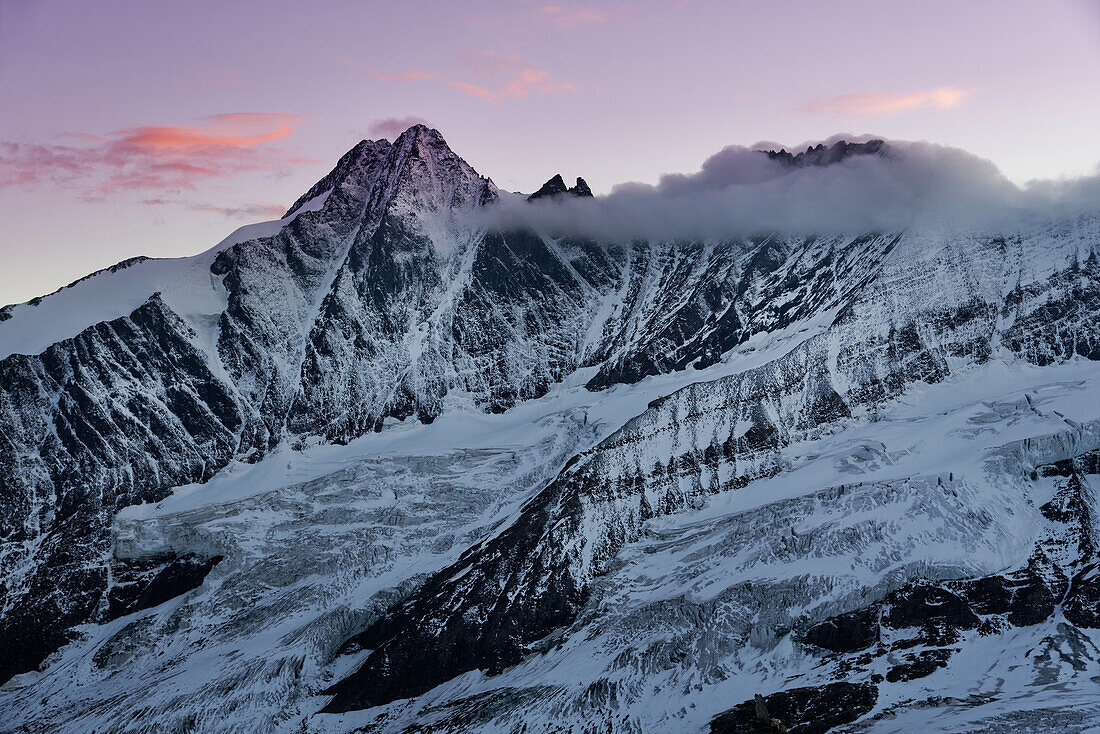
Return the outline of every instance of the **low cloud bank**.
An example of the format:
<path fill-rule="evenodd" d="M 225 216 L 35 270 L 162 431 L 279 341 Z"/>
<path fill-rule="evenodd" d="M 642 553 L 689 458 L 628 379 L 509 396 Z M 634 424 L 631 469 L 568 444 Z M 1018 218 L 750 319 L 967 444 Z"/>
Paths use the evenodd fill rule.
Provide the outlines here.
<path fill-rule="evenodd" d="M 476 225 L 494 229 L 530 228 L 557 236 L 588 237 L 605 240 L 689 240 L 733 238 L 759 233 L 819 234 L 901 230 L 919 227 L 942 227 L 1006 231 L 1040 221 L 1053 221 L 1081 215 L 1100 214 L 1100 175 L 1057 181 L 1035 181 L 1021 188 L 1011 182 L 990 162 L 958 149 L 926 143 L 889 141 L 876 152 L 846 155 L 824 164 L 837 141 L 832 138 L 822 151 L 791 162 L 790 156 L 773 158 L 758 148 L 730 146 L 707 159 L 697 173 L 664 175 L 657 185 L 630 183 L 616 186 L 609 195 L 593 198 L 560 197 L 529 202 L 509 194 L 475 214 Z"/>

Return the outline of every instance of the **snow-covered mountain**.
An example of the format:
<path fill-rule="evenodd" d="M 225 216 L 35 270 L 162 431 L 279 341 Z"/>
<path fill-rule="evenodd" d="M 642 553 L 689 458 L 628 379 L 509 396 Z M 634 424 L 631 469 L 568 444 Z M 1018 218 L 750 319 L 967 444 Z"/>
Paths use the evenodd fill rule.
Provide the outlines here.
<path fill-rule="evenodd" d="M 0 672 L 0 731 L 742 731 L 752 724 L 754 693 L 793 731 L 910 731 L 1100 726 L 1100 617 L 1095 486 L 1100 476 L 1100 219 L 1080 217 L 1000 232 L 923 227 L 855 235 L 773 236 L 687 242 L 595 240 L 489 225 L 476 212 L 521 199 L 474 172 L 433 129 L 416 125 L 394 141 L 362 141 L 278 221 L 249 226 L 195 258 L 128 260 L 34 301 L 0 309 Z M 787 168 L 839 166 L 853 156 L 881 156 L 890 144 L 876 141 L 767 154 Z M 571 189 L 556 175 L 532 199 L 591 197 L 583 178 Z"/>

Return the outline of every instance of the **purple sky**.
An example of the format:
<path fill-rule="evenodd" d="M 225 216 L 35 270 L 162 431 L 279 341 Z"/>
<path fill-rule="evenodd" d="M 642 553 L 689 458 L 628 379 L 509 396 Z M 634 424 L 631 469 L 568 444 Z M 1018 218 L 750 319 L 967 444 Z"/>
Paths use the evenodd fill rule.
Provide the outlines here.
<path fill-rule="evenodd" d="M 1100 154 L 1100 4 L 1091 0 L 900 2 L 510 2 L 157 2 L 0 0 L 0 304 L 24 300 L 131 255 L 178 256 L 202 251 L 243 223 L 275 218 L 360 138 L 390 136 L 408 119 L 429 121 L 476 169 L 507 189 L 533 190 L 554 173 L 585 177 L 598 194 L 625 180 L 653 182 L 664 172 L 697 170 L 702 160 L 726 145 L 773 140 L 789 146 L 846 131 L 950 144 L 990 159 L 1015 181 L 1093 173 Z"/>

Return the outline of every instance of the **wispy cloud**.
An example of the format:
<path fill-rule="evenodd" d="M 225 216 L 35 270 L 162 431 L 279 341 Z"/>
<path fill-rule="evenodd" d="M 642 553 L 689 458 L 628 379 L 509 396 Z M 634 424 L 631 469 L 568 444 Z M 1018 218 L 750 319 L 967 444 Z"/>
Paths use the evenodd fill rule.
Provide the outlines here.
<path fill-rule="evenodd" d="M 428 121 L 422 118 L 414 116 L 407 116 L 403 117 L 387 117 L 374 120 L 367 129 L 367 135 L 371 138 L 384 138 L 392 140 L 409 128 L 417 124 L 430 125 Z"/>
<path fill-rule="evenodd" d="M 248 149 L 286 138 L 293 134 L 292 116 L 281 113 L 230 113 L 205 117 L 201 125 L 165 126 L 145 126 L 122 131 L 113 135 L 120 136 L 112 145 L 129 146 L 137 151 L 181 153 L 192 154 L 206 150 Z"/>
<path fill-rule="evenodd" d="M 386 72 L 372 69 L 368 69 L 366 73 L 372 77 L 380 80 L 397 83 L 402 83 L 434 80 L 438 76 L 434 73 L 416 69 L 412 69 L 399 72 Z"/>
<path fill-rule="evenodd" d="M 260 220 L 264 221 L 277 219 L 283 215 L 287 209 L 286 205 L 276 203 L 251 201 L 249 202 L 242 202 L 234 206 L 220 206 L 203 203 L 184 203 L 183 205 L 190 210 L 207 212 L 219 214 L 227 218 L 254 221 Z"/>
<path fill-rule="evenodd" d="M 395 84 L 417 84 L 444 85 L 471 97 L 496 105 L 507 99 L 520 99 L 537 94 L 557 94 L 575 91 L 575 86 L 571 83 L 554 78 L 551 72 L 532 60 L 519 54 L 477 50 L 457 50 L 456 55 L 465 71 L 459 74 L 441 73 L 416 68 L 399 71 L 386 71 L 359 67 L 358 72 L 376 79 Z M 538 11 L 556 19 L 558 23 L 596 22 L 589 11 L 573 11 L 554 4 L 538 7 Z M 341 58 L 334 61 L 340 65 L 355 66 L 353 60 Z M 381 134 L 387 138 L 392 130 L 392 125 Z"/>
<path fill-rule="evenodd" d="M 574 91 L 575 87 L 570 83 L 555 81 L 546 70 L 530 68 L 523 69 L 515 79 L 503 88 L 506 96 L 521 98 L 525 97 L 532 92 L 553 93 Z"/>
<path fill-rule="evenodd" d="M 184 199 L 153 197 L 140 200 L 143 205 L 152 207 L 173 206 L 193 211 L 215 213 L 231 219 L 241 219 L 251 221 L 266 221 L 280 218 L 286 210 L 286 206 L 278 203 L 268 202 L 245 201 L 232 206 L 220 206 L 202 202 L 191 201 Z"/>
<path fill-rule="evenodd" d="M 203 117 L 195 124 L 172 126 L 139 126 L 102 135 L 76 134 L 66 136 L 73 144 L 0 141 L 0 186 L 32 186 L 45 182 L 82 189 L 86 199 L 97 199 L 122 191 L 146 192 L 193 189 L 200 181 L 254 171 L 271 171 L 309 160 L 271 145 L 293 136 L 296 117 L 287 113 L 231 113 Z"/>
<path fill-rule="evenodd" d="M 458 55 L 465 66 L 473 73 L 486 80 L 481 86 L 459 81 L 452 82 L 451 86 L 469 95 L 496 104 L 504 98 L 524 98 L 534 93 L 549 94 L 575 91 L 574 84 L 557 80 L 547 71 L 523 56 L 484 51 L 459 51 Z"/>
<path fill-rule="evenodd" d="M 455 81 L 450 83 L 450 86 L 470 96 L 487 101 L 494 104 L 500 102 L 500 95 L 482 87 L 464 82 Z"/>
<path fill-rule="evenodd" d="M 831 114 L 854 118 L 866 118 L 888 116 L 923 109 L 950 109 L 960 106 L 975 92 L 971 89 L 963 89 L 951 86 L 946 86 L 904 93 L 853 92 L 829 98 L 812 101 L 801 108 L 804 112 Z"/>

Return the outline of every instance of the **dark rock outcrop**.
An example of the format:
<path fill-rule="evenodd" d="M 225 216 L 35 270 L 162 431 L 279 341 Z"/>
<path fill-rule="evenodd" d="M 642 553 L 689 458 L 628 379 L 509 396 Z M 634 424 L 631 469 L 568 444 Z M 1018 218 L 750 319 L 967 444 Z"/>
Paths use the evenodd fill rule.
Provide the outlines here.
<path fill-rule="evenodd" d="M 878 691 L 874 684 L 839 682 L 818 686 L 794 688 L 774 693 L 764 697 L 768 715 L 782 723 L 790 734 L 824 734 L 834 728 L 854 721 L 873 709 L 878 699 Z M 755 701 L 747 701 L 713 718 L 710 724 L 710 734 L 745 734 L 758 731 Z"/>
<path fill-rule="evenodd" d="M 156 606 L 200 586 L 213 568 L 222 560 L 222 556 L 202 557 L 192 553 L 181 556 L 165 555 L 142 559 L 132 559 L 113 563 L 112 573 L 113 581 L 108 592 L 108 606 L 106 618 L 113 619 Z"/>
<path fill-rule="evenodd" d="M 822 143 L 809 147 L 803 152 L 793 154 L 783 149 L 776 151 L 766 151 L 769 158 L 789 167 L 824 166 L 837 163 L 854 156 L 869 155 L 884 155 L 888 149 L 887 143 L 879 138 L 861 143 L 852 143 L 842 140 L 828 146 Z"/>
<path fill-rule="evenodd" d="M 527 197 L 527 201 L 560 196 L 564 194 L 568 194 L 577 197 L 593 197 L 592 191 L 583 178 L 577 177 L 575 186 L 567 187 L 561 175 L 556 173 L 552 178 L 542 185 L 539 190 Z"/>
<path fill-rule="evenodd" d="M 803 638 L 806 642 L 831 651 L 841 653 L 853 652 L 867 648 L 879 641 L 879 606 L 873 606 L 865 609 L 833 617 L 809 628 Z"/>

